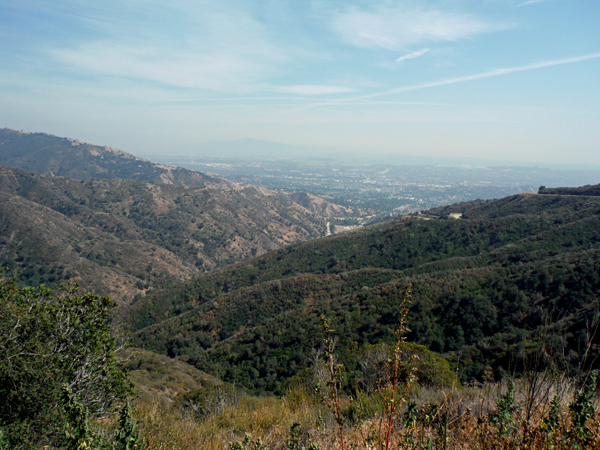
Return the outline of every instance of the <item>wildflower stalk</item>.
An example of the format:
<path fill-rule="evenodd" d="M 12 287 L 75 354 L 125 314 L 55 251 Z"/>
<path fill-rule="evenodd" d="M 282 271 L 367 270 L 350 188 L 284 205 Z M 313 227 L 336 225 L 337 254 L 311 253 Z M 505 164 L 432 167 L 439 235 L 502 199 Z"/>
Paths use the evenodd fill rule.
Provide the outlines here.
<path fill-rule="evenodd" d="M 404 392 L 398 397 L 396 392 L 400 382 L 401 371 L 401 348 L 402 344 L 405 340 L 404 333 L 409 330 L 406 326 L 406 319 L 408 312 L 408 306 L 410 303 L 412 284 L 408 284 L 403 292 L 403 299 L 401 305 L 400 323 L 396 332 L 396 343 L 394 353 L 394 359 L 390 379 L 388 385 L 390 392 L 389 397 L 384 397 L 385 407 L 388 411 L 386 436 L 385 443 L 385 449 L 389 450 L 395 413 L 396 413 L 398 406 L 404 402 L 406 394 L 410 388 L 414 379 L 414 370 L 412 370 L 406 382 Z"/>
<path fill-rule="evenodd" d="M 334 411 L 339 432 L 342 450 L 346 450 L 344 439 L 343 426 L 344 421 L 341 416 L 340 409 L 340 394 L 342 381 L 343 377 L 341 371 L 342 365 L 336 363 L 334 351 L 335 347 L 335 340 L 332 335 L 333 331 L 331 329 L 326 316 L 323 313 L 320 317 L 325 334 L 326 357 L 327 361 L 326 362 L 330 377 L 330 384 L 332 388 L 332 399 L 328 398 L 324 395 L 324 399 Z"/>

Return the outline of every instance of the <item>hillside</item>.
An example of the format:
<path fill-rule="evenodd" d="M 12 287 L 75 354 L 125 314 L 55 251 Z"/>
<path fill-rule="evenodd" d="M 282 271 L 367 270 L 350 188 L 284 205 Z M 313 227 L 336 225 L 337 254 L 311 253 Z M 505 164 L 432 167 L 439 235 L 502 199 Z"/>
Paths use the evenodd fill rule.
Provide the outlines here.
<path fill-rule="evenodd" d="M 183 356 L 199 368 L 256 390 L 280 392 L 287 379 L 311 365 L 311 351 L 319 349 L 323 338 L 318 315 L 327 313 L 339 337 L 338 350 L 351 380 L 361 378 L 360 354 L 375 342 L 392 342 L 400 311 L 401 289 L 410 282 L 415 288 L 409 319 L 409 341 L 420 343 L 458 363 L 464 379 L 480 378 L 496 370 L 522 370 L 529 353 L 543 343 L 553 364 L 577 367 L 587 350 L 587 363 L 596 357 L 598 336 L 594 334 L 600 287 L 600 198 L 576 196 L 543 196 L 531 194 L 454 206 L 463 213 L 463 220 L 444 219 L 445 211 L 432 211 L 425 215 L 441 219 L 423 220 L 418 216 L 383 223 L 348 235 L 323 238 L 278 250 L 254 259 L 223 268 L 135 302 L 125 314 L 133 328 L 135 344 L 173 357 Z"/>
<path fill-rule="evenodd" d="M 277 192 L 262 188 L 242 187 L 233 183 L 210 183 L 205 186 L 179 186 L 171 184 L 156 184 L 134 180 L 76 180 L 64 177 L 48 177 L 0 165 L 0 264 L 21 271 L 20 279 L 29 284 L 56 284 L 60 280 L 78 282 L 84 288 L 107 294 L 120 301 L 130 300 L 133 296 L 206 271 L 233 261 L 257 255 L 293 243 L 324 235 L 326 218 L 295 203 Z"/>
<path fill-rule="evenodd" d="M 120 355 L 125 370 L 139 393 L 160 402 L 171 403 L 179 396 L 190 391 L 199 390 L 206 386 L 223 385 L 221 381 L 181 361 L 174 360 L 165 356 L 135 348 L 127 348 Z"/>
<path fill-rule="evenodd" d="M 63 176 L 80 180 L 103 179 L 129 179 L 162 184 L 170 184 L 182 186 L 238 191 L 244 188 L 238 184 L 221 178 L 211 176 L 192 170 L 151 162 L 114 148 L 94 145 L 69 138 L 63 138 L 43 133 L 32 133 L 0 128 L 0 164 L 48 176 Z M 279 192 L 294 202 L 314 213 L 326 217 L 345 217 L 353 214 L 352 210 L 305 192 L 289 193 Z M 249 189 L 255 189 L 254 194 L 272 196 L 276 191 L 256 186 L 245 186 Z"/>
<path fill-rule="evenodd" d="M 63 138 L 43 133 L 32 133 L 0 128 L 0 163 L 13 167 L 49 176 L 62 176 L 84 180 L 99 178 L 106 179 L 132 179 L 157 183 L 199 187 L 212 184 L 222 184 L 227 182 L 190 170 L 153 163 L 117 149 L 105 146 L 99 146 L 68 138 Z"/>

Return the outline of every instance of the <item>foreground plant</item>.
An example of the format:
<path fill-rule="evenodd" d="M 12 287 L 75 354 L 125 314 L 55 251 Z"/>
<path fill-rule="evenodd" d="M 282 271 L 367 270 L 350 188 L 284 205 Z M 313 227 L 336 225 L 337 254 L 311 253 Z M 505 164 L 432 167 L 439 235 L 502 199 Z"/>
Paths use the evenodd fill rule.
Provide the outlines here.
<path fill-rule="evenodd" d="M 239 442 L 229 443 L 230 450 L 269 450 L 268 446 L 263 446 L 262 440 L 260 438 L 255 441 L 252 441 L 252 435 L 246 432 L 244 439 Z"/>
<path fill-rule="evenodd" d="M 343 366 L 337 363 L 335 353 L 335 339 L 333 336 L 333 332 L 326 317 L 323 313 L 320 317 L 325 335 L 325 352 L 327 368 L 329 372 L 330 379 L 328 385 L 331 389 L 331 397 L 327 392 L 323 392 L 321 385 L 317 388 L 321 390 L 325 402 L 334 412 L 338 428 L 342 450 L 346 450 L 344 439 L 344 432 L 343 430 L 344 420 L 341 415 L 340 408 L 340 397 L 343 379 L 342 370 Z"/>
<path fill-rule="evenodd" d="M 12 448 L 35 448 L 45 444 L 54 444 L 60 441 L 68 421 L 76 427 L 69 431 L 75 433 L 84 422 L 75 424 L 74 417 L 81 413 L 96 417 L 114 412 L 131 391 L 131 386 L 116 359 L 117 341 L 112 335 L 108 321 L 110 308 L 115 305 L 109 298 L 87 293 L 78 296 L 76 286 L 64 289 L 56 296 L 46 287 L 20 287 L 13 278 L 6 278 L 0 272 L 0 425 Z M 83 438 L 72 435 L 73 440 Z"/>
<path fill-rule="evenodd" d="M 592 402 L 596 388 L 596 373 L 592 373 L 586 381 L 583 388 L 575 394 L 573 401 L 569 404 L 569 408 L 575 437 L 585 440 L 591 437 L 591 433 L 587 425 L 589 420 L 593 417 L 596 412 Z"/>
<path fill-rule="evenodd" d="M 409 284 L 403 291 L 403 299 L 401 305 L 400 321 L 396 333 L 396 342 L 394 350 L 394 358 L 390 368 L 389 379 L 385 387 L 381 390 L 384 402 L 384 411 L 386 418 L 385 450 L 389 450 L 391 443 L 392 429 L 398 408 L 405 403 L 407 394 L 416 379 L 416 367 L 410 367 L 410 362 L 414 361 L 415 357 L 411 355 L 407 361 L 403 361 L 402 354 L 402 345 L 406 339 L 404 335 L 408 330 L 406 324 L 406 320 L 408 313 L 408 306 L 410 302 L 412 286 Z"/>
<path fill-rule="evenodd" d="M 515 402 L 515 386 L 513 382 L 511 382 L 508 387 L 507 392 L 496 400 L 497 411 L 490 415 L 490 422 L 496 426 L 500 434 L 507 434 L 516 428 L 517 424 L 513 417 L 518 408 Z"/>
<path fill-rule="evenodd" d="M 289 450 L 321 450 L 321 447 L 319 443 L 311 442 L 308 448 L 304 447 L 305 446 L 300 446 L 300 438 L 299 436 L 300 424 L 296 422 L 290 427 L 290 438 L 287 443 Z"/>
<path fill-rule="evenodd" d="M 116 450 L 140 450 L 143 448 L 142 439 L 132 415 L 132 409 L 130 403 L 126 402 L 121 411 L 118 423 L 119 425 L 119 429 L 116 434 L 115 439 L 115 446 Z"/>

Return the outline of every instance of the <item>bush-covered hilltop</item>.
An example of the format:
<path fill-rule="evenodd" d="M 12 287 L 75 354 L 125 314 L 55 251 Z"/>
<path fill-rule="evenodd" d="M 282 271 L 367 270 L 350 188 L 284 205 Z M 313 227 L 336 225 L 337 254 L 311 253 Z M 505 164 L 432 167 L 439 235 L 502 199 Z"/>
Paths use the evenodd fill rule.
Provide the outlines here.
<path fill-rule="evenodd" d="M 392 344 L 400 313 L 401 291 L 409 282 L 415 287 L 408 318 L 409 340 L 441 353 L 458 365 L 461 377 L 483 379 L 498 376 L 501 369 L 521 371 L 529 353 L 543 342 L 547 359 L 542 363 L 575 367 L 595 359 L 597 352 L 598 295 L 600 288 L 600 197 L 520 195 L 462 206 L 463 219 L 446 219 L 448 213 L 427 214 L 428 220 L 412 217 L 385 223 L 352 234 L 320 239 L 289 247 L 202 276 L 177 287 L 139 299 L 125 314 L 132 325 L 135 345 L 181 358 L 208 372 L 258 391 L 280 391 L 288 379 L 311 366 L 311 360 L 323 341 L 319 316 L 325 312 L 339 336 L 338 351 L 351 380 L 360 381 L 365 375 L 360 355 L 368 353 L 369 346 L 382 342 Z"/>
<path fill-rule="evenodd" d="M 554 195 L 572 195 L 595 196 L 600 196 L 600 184 L 595 185 L 587 185 L 579 187 L 574 187 L 568 188 L 564 187 L 550 188 L 546 188 L 545 186 L 541 186 L 538 192 L 539 194 Z"/>

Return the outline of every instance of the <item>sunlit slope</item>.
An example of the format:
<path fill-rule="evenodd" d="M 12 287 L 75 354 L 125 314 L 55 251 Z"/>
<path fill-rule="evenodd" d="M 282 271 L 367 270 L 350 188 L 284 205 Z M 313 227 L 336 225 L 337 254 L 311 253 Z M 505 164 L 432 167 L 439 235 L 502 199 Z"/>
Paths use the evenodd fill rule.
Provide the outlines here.
<path fill-rule="evenodd" d="M 209 270 L 221 265 L 322 235 L 325 230 L 325 218 L 271 191 L 252 188 L 242 189 L 227 189 L 204 187 L 187 187 L 130 180 L 79 180 L 63 177 L 48 177 L 0 165 L 0 264 L 21 271 L 20 278 L 28 284 L 51 284 L 59 280 L 79 282 L 84 288 L 111 295 L 118 300 L 127 300 L 136 295 Z"/>
<path fill-rule="evenodd" d="M 201 389 L 207 386 L 222 385 L 223 382 L 209 375 L 182 361 L 175 361 L 165 356 L 149 351 L 136 348 L 127 348 L 119 355 L 123 363 L 124 368 L 139 394 L 150 397 L 154 401 L 171 403 L 180 396 L 188 392 Z"/>

